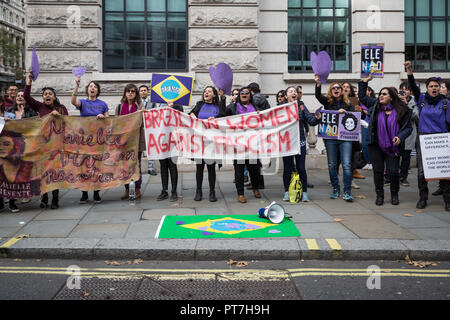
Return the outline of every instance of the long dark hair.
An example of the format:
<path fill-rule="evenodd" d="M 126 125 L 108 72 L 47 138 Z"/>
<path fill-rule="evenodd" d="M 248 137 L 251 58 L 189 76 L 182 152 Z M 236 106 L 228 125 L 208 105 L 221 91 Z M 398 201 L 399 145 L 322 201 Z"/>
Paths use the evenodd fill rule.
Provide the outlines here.
<path fill-rule="evenodd" d="M 397 113 L 397 121 L 400 125 L 402 123 L 404 118 L 408 112 L 408 108 L 399 97 L 397 92 L 396 94 L 396 88 L 390 87 L 385 87 L 380 90 L 378 97 L 379 96 L 380 96 L 382 91 L 384 90 L 388 90 L 388 93 L 391 99 L 391 103 L 390 103 L 396 111 Z M 377 112 L 381 112 L 381 105 L 378 98 L 376 108 Z"/>
<path fill-rule="evenodd" d="M 54 110 L 58 111 L 58 113 L 63 114 L 64 114 L 64 111 L 60 102 L 56 94 L 56 92 L 54 88 L 50 87 L 46 87 L 42 88 L 42 96 L 44 95 L 45 91 L 49 90 L 52 91 L 55 97 L 55 101 L 53 102 L 53 106 Z"/>
<path fill-rule="evenodd" d="M 207 89 L 210 88 L 212 89 L 215 96 L 213 99 L 212 104 L 218 106 L 220 105 L 219 99 L 219 95 L 217 89 L 213 86 L 208 86 L 203 90 L 202 97 L 202 102 L 205 103 L 204 98 L 204 94 Z"/>
<path fill-rule="evenodd" d="M 127 84 L 124 89 L 123 95 L 121 99 L 121 103 L 123 104 L 123 103 L 127 102 L 127 98 L 126 94 L 128 90 L 133 89 L 136 91 L 136 96 L 135 101 L 134 101 L 139 109 L 140 104 L 141 106 L 142 101 L 139 94 L 139 91 L 136 85 L 132 84 Z"/>
<path fill-rule="evenodd" d="M 11 109 L 15 111 L 18 111 L 18 107 L 16 99 L 17 99 L 17 95 L 14 101 L 13 105 Z M 24 110 L 26 110 L 30 109 L 30 107 L 26 100 L 24 99 L 25 104 L 24 105 Z M 23 90 L 19 90 L 18 94 L 22 92 L 23 93 L 24 91 Z"/>

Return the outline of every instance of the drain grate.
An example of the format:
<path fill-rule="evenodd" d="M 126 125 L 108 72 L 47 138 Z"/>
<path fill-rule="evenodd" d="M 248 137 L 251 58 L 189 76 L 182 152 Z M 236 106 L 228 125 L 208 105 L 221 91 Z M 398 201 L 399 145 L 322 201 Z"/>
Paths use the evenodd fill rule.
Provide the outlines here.
<path fill-rule="evenodd" d="M 181 276 L 174 278 L 172 274 L 168 277 L 154 276 L 147 274 L 140 278 L 124 279 L 86 278 L 81 279 L 81 288 L 69 290 L 66 286 L 58 293 L 55 299 L 60 300 L 174 300 L 299 300 L 295 284 L 287 279 L 271 280 L 231 280 L 212 274 L 205 278 L 198 279 Z"/>

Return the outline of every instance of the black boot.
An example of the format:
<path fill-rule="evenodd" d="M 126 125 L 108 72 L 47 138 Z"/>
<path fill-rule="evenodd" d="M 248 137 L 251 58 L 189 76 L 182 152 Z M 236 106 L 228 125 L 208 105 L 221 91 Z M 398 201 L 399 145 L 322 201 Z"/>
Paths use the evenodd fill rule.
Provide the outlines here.
<path fill-rule="evenodd" d="M 58 209 L 59 207 L 59 203 L 58 205 L 59 199 L 59 190 L 56 190 L 52 191 L 52 198 L 51 209 Z"/>
<path fill-rule="evenodd" d="M 376 205 L 378 206 L 382 206 L 384 203 L 384 196 L 382 195 L 377 195 L 376 201 Z"/>
<path fill-rule="evenodd" d="M 43 209 L 48 207 L 48 194 L 46 193 L 42 195 L 41 199 L 40 208 L 44 208 Z"/>
<path fill-rule="evenodd" d="M 197 188 L 196 191 L 196 192 L 194 200 L 197 201 L 201 201 L 202 199 L 202 189 Z"/>
<path fill-rule="evenodd" d="M 424 209 L 427 205 L 427 200 L 422 198 L 418 201 L 418 202 L 416 206 L 417 209 Z"/>
<path fill-rule="evenodd" d="M 212 202 L 216 202 L 217 200 L 216 193 L 215 195 L 215 190 L 210 190 L 209 197 L 209 201 Z"/>
<path fill-rule="evenodd" d="M 391 193 L 391 204 L 394 205 L 399 205 L 399 200 L 398 193 Z"/>
<path fill-rule="evenodd" d="M 443 195 L 443 192 L 441 188 L 439 186 L 438 188 L 434 193 L 433 191 L 432 195 L 435 196 Z"/>

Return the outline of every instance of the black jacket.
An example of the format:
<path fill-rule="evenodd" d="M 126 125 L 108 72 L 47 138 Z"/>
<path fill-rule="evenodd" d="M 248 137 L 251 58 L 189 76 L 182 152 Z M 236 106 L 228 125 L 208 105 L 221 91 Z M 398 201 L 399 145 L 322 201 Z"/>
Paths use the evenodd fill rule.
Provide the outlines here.
<path fill-rule="evenodd" d="M 315 96 L 318 101 L 323 105 L 325 110 L 338 110 L 342 108 L 349 112 L 355 112 L 354 106 L 353 106 L 351 102 L 348 104 L 343 103 L 338 106 L 338 101 L 333 98 L 333 102 L 330 102 L 327 97 L 321 94 L 321 85 L 319 88 L 316 84 L 315 91 Z"/>
<path fill-rule="evenodd" d="M 218 118 L 226 116 L 226 99 L 220 99 L 219 106 L 219 115 L 216 117 Z M 205 103 L 204 101 L 198 101 L 195 106 L 189 113 L 190 114 L 194 114 L 197 118 L 201 109 Z"/>
<path fill-rule="evenodd" d="M 366 143 L 369 145 L 378 143 L 378 132 L 377 128 L 378 122 L 378 112 L 376 107 L 378 103 L 378 99 L 367 96 L 366 92 L 367 92 L 368 83 L 361 81 L 358 84 L 358 96 L 361 103 L 368 108 L 370 121 L 369 122 L 368 133 L 366 136 Z M 412 110 L 408 108 L 407 112 L 404 117 L 400 126 L 400 130 L 397 136 L 401 141 L 399 148 L 400 150 L 404 150 L 404 144 L 407 137 L 411 135 L 413 129 L 411 124 Z"/>

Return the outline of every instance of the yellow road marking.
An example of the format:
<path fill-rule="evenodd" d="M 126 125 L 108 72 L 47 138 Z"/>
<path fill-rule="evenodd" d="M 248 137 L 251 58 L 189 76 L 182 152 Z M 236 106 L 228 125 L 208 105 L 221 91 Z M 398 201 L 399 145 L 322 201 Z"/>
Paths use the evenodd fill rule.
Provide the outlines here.
<path fill-rule="evenodd" d="M 16 237 L 12 238 L 6 242 L 2 245 L 1 244 L 0 248 L 8 248 L 10 247 L 19 241 L 24 238 L 28 238 L 29 236 L 30 235 L 25 235 L 23 234 Z"/>
<path fill-rule="evenodd" d="M 369 273 L 365 272 L 366 273 L 348 272 L 305 272 L 303 273 L 295 273 L 291 274 L 292 277 L 311 276 L 343 276 L 341 277 L 358 276 L 367 277 L 373 275 L 373 273 Z M 450 278 L 450 274 L 435 274 L 413 273 L 380 273 L 376 275 L 384 277 L 388 276 L 395 277 L 427 277 L 446 278 Z"/>
<path fill-rule="evenodd" d="M 319 250 L 319 247 L 316 240 L 314 239 L 305 239 L 307 245 L 310 251 L 311 250 Z"/>
<path fill-rule="evenodd" d="M 342 250 L 342 248 L 339 244 L 336 239 L 325 239 L 329 245 L 332 250 Z"/>

